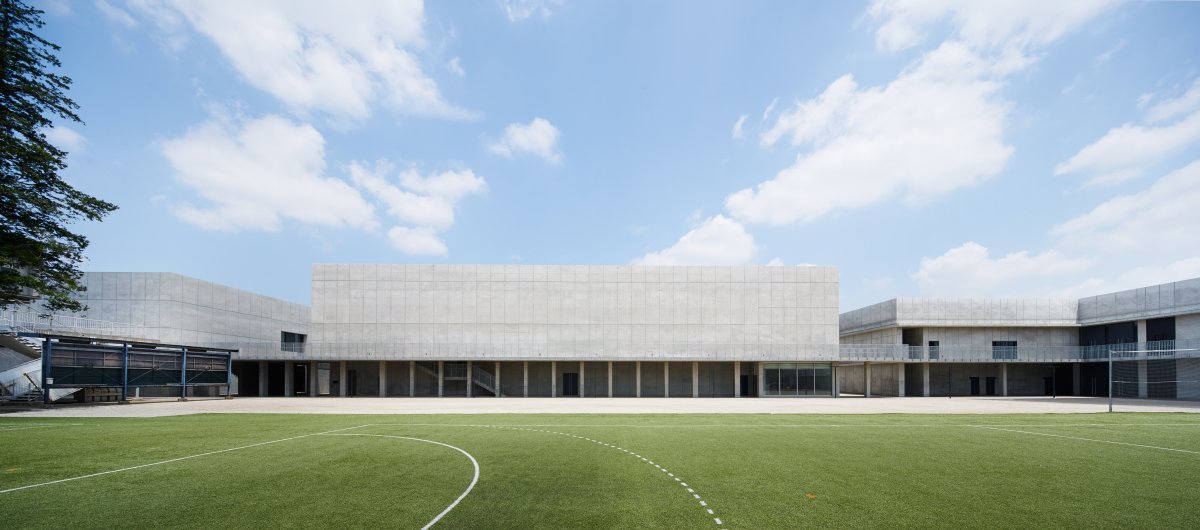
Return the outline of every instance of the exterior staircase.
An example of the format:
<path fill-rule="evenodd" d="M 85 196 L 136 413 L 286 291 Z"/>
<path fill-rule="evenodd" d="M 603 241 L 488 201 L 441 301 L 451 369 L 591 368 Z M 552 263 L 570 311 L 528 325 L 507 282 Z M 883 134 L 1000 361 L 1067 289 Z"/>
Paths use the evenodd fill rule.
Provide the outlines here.
<path fill-rule="evenodd" d="M 476 363 L 472 365 L 473 369 L 472 374 L 474 384 L 490 392 L 495 396 L 503 396 L 498 387 L 498 383 L 494 375 L 486 370 L 480 364 Z"/>

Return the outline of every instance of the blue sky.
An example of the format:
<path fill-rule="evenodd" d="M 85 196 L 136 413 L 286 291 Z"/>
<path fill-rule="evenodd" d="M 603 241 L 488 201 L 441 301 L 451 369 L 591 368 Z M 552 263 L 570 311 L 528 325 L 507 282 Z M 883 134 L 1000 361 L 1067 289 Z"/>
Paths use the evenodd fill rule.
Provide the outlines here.
<path fill-rule="evenodd" d="M 47 13 L 43 35 L 62 46 L 60 57 L 85 124 L 62 124 L 48 135 L 70 152 L 67 176 L 75 185 L 122 207 L 106 221 L 78 226 L 91 241 L 85 270 L 168 270 L 305 303 L 313 262 L 626 264 L 821 264 L 840 268 L 843 311 L 896 296 L 1074 296 L 1200 276 L 1200 3 L 879 1 L 875 2 L 575 2 L 571 1 L 397 2 L 101 0 L 38 3 Z"/>

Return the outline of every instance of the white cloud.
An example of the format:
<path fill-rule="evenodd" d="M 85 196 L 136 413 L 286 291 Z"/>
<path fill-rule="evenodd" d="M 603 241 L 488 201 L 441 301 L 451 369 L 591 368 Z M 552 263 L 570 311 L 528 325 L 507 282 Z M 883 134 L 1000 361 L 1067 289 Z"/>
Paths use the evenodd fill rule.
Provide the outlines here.
<path fill-rule="evenodd" d="M 878 48 L 889 51 L 898 51 L 917 45 L 925 39 L 932 26 L 949 18 L 957 39 L 976 49 L 1016 49 L 1023 50 L 1050 43 L 1118 4 L 1120 0 L 1060 0 L 1049 2 L 1042 0 L 973 1 L 939 0 L 875 0 L 868 9 L 868 16 L 880 23 L 876 36 Z"/>
<path fill-rule="evenodd" d="M 87 143 L 86 137 L 74 130 L 64 126 L 56 126 L 44 131 L 47 139 L 58 148 L 68 152 L 76 152 L 82 150 Z"/>
<path fill-rule="evenodd" d="M 445 256 L 448 252 L 445 245 L 439 238 L 438 233 L 449 228 L 454 224 L 456 204 L 466 195 L 481 193 L 486 190 L 486 182 L 468 169 L 441 172 L 424 176 L 414 169 L 400 171 L 395 185 L 385 176 L 393 171 L 392 166 L 386 162 L 380 162 L 373 168 L 368 168 L 359 162 L 352 162 L 349 168 L 352 180 L 360 188 L 385 205 L 387 213 L 399 221 L 411 226 L 397 226 L 388 231 L 388 237 L 393 247 L 407 254 L 429 256 Z"/>
<path fill-rule="evenodd" d="M 320 226 L 371 229 L 377 226 L 373 207 L 352 187 L 340 179 L 325 177 L 324 139 L 312 126 L 293 123 L 277 115 L 241 122 L 214 118 L 163 144 L 163 153 L 174 169 L 175 179 L 209 202 L 208 206 L 181 205 L 177 214 L 183 220 L 207 230 L 279 230 L 284 219 Z"/>
<path fill-rule="evenodd" d="M 784 266 L 784 262 L 780 258 L 776 257 L 772 259 L 765 265 L 768 266 Z"/>
<path fill-rule="evenodd" d="M 1053 227 L 1049 232 L 1055 241 L 1049 250 L 1036 255 L 1026 251 L 1013 253 L 1001 258 L 991 258 L 983 246 L 970 242 L 934 258 L 923 259 L 920 268 L 913 276 L 926 294 L 938 296 L 1039 295 L 1083 296 L 1196 277 L 1200 275 L 1200 244 L 1195 236 L 1200 232 L 1200 181 L 1200 160 L 1194 162 L 1161 178 L 1145 190 L 1113 198 L 1082 214 Z M 1071 284 L 1081 273 L 1087 273 L 1088 279 Z"/>
<path fill-rule="evenodd" d="M 1146 111 L 1146 120 L 1151 123 L 1156 123 L 1189 113 L 1200 108 L 1200 79 L 1197 79 L 1186 93 L 1177 98 L 1168 99 L 1155 104 Z M 1139 104 L 1144 105 L 1150 101 L 1151 95 L 1146 94 L 1139 98 Z"/>
<path fill-rule="evenodd" d="M 424 73 L 413 51 L 426 46 L 422 35 L 423 5 L 419 0 L 332 2 L 320 0 L 261 0 L 250 3 L 236 0 L 135 0 L 132 5 L 138 12 L 154 20 L 162 31 L 177 33 L 182 31 L 181 18 L 197 31 L 212 40 L 248 84 L 264 90 L 299 112 L 320 111 L 339 121 L 358 121 L 368 116 L 374 102 L 380 101 L 396 111 L 408 114 L 460 118 L 470 114 L 444 101 L 435 82 Z M 172 35 L 169 42 L 182 38 Z"/>
<path fill-rule="evenodd" d="M 974 242 L 967 242 L 934 258 L 923 258 L 919 269 L 913 276 L 922 291 L 927 295 L 944 297 L 973 296 L 1009 296 L 1027 294 L 1037 288 L 1030 284 L 1034 281 L 1055 280 L 1077 274 L 1090 266 L 1087 260 L 1068 257 L 1054 250 L 1035 255 L 1025 251 L 1012 253 L 998 258 L 991 257 L 988 249 Z"/>
<path fill-rule="evenodd" d="M 560 6 L 563 2 L 560 0 L 500 0 L 500 5 L 510 22 L 520 22 L 535 16 L 545 19 L 549 18 L 552 13 L 552 8 Z"/>
<path fill-rule="evenodd" d="M 711 217 L 685 234 L 671 247 L 655 252 L 651 252 L 634 261 L 635 264 L 654 265 L 743 265 L 752 262 L 757 249 L 753 238 L 740 223 L 721 214 Z"/>
<path fill-rule="evenodd" d="M 1159 127 L 1138 125 L 1127 123 L 1108 131 L 1104 136 L 1085 147 L 1066 161 L 1055 166 L 1055 175 L 1061 175 L 1083 172 L 1094 175 L 1087 181 L 1087 185 L 1099 185 L 1119 183 L 1143 175 L 1146 166 L 1163 158 L 1176 153 L 1200 141 L 1200 110 L 1172 124 Z"/>
<path fill-rule="evenodd" d="M 768 146 L 787 136 L 795 146 L 811 146 L 811 150 L 798 156 L 796 162 L 756 188 L 740 190 L 726 198 L 726 209 L 740 221 L 777 224 L 814 220 L 835 210 L 860 208 L 899 196 L 912 205 L 979 182 L 1002 171 L 1013 150 L 1003 140 L 1003 129 L 1009 105 L 996 94 L 1000 84 L 990 78 L 991 65 L 960 44 L 946 43 L 921 58 L 888 85 L 860 88 L 849 74 L 833 82 L 821 95 L 783 112 L 760 139 Z"/>
<path fill-rule="evenodd" d="M 1109 252 L 1136 252 L 1148 257 L 1157 250 L 1189 250 L 1200 254 L 1200 207 L 1200 161 L 1196 161 L 1161 178 L 1146 190 L 1113 198 L 1097 206 L 1087 213 L 1071 219 L 1052 228 L 1050 234 L 1060 238 L 1064 246 L 1085 249 L 1103 249 Z"/>
<path fill-rule="evenodd" d="M 461 64 L 460 58 L 456 56 L 451 59 L 447 64 L 447 69 L 452 73 L 458 77 L 463 77 L 467 74 Z"/>
<path fill-rule="evenodd" d="M 735 123 L 733 127 L 731 132 L 732 138 L 737 139 L 742 138 L 744 134 L 744 125 L 748 117 L 748 114 L 742 114 Z"/>
<path fill-rule="evenodd" d="M 385 204 L 389 214 L 404 222 L 443 231 L 453 225 L 455 217 L 454 210 L 457 203 L 464 195 L 483 192 L 487 188 L 484 179 L 475 175 L 469 168 L 459 171 L 448 171 L 423 177 L 414 169 L 403 170 L 398 178 L 399 186 L 389 183 L 384 175 L 392 169 L 387 163 L 379 164 L 373 171 L 354 161 L 349 169 L 353 183 Z"/>
<path fill-rule="evenodd" d="M 560 132 L 551 122 L 543 118 L 536 117 L 528 125 L 516 123 L 507 126 L 501 139 L 489 145 L 489 151 L 507 157 L 511 157 L 518 154 L 530 154 L 541 158 L 552 164 L 560 163 L 562 157 L 558 147 Z"/>
<path fill-rule="evenodd" d="M 105 18 L 128 29 L 136 28 L 139 24 L 135 18 L 127 11 L 119 7 L 113 5 L 106 0 L 96 0 L 94 4 Z"/>
<path fill-rule="evenodd" d="M 409 255 L 428 256 L 444 256 L 448 255 L 448 249 L 432 229 L 419 227 L 413 228 L 398 226 L 389 230 L 388 238 L 393 248 Z"/>

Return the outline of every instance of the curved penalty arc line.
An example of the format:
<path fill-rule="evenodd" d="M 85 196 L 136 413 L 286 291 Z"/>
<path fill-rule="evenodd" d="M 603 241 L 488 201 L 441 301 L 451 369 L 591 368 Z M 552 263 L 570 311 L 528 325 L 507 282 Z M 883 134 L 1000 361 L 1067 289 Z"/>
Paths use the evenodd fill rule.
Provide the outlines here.
<path fill-rule="evenodd" d="M 456 450 L 466 456 L 472 464 L 474 469 L 473 473 L 473 477 L 468 487 L 455 500 L 436 516 L 425 525 L 421 530 L 427 530 L 433 526 L 453 509 L 471 492 L 478 482 L 480 470 L 477 460 L 468 452 L 458 447 L 441 442 L 413 437 L 390 435 L 358 433 L 330 433 L 324 435 L 331 436 L 358 436 L 377 437 L 399 439 L 415 441 L 433 444 Z"/>

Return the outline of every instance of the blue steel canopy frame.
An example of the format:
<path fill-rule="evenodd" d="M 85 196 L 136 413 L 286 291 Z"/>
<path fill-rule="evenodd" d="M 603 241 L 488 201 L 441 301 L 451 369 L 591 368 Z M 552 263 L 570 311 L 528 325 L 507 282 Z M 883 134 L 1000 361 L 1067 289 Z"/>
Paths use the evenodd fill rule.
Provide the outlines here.
<path fill-rule="evenodd" d="M 162 386 L 179 388 L 179 398 L 186 401 L 188 388 L 200 386 L 226 386 L 226 398 L 231 397 L 232 369 L 232 355 L 239 350 L 233 349 L 139 342 L 90 337 L 44 334 L 28 334 L 43 340 L 41 380 L 44 404 L 51 403 L 51 388 L 121 388 L 121 401 L 128 401 L 130 387 Z"/>

